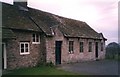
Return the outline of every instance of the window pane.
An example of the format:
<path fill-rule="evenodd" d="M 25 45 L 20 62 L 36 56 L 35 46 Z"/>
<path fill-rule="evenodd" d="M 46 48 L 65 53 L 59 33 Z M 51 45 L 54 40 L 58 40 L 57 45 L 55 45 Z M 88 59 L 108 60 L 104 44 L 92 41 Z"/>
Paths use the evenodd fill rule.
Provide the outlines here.
<path fill-rule="evenodd" d="M 26 49 L 28 46 L 28 44 L 25 44 Z"/>
<path fill-rule="evenodd" d="M 80 42 L 80 52 L 83 52 L 83 42 Z"/>
<path fill-rule="evenodd" d="M 71 41 L 71 51 L 73 51 L 73 41 Z"/>
<path fill-rule="evenodd" d="M 21 49 L 24 49 L 24 44 L 21 44 Z"/>
<path fill-rule="evenodd" d="M 28 52 L 28 44 L 25 44 L 25 52 Z"/>
<path fill-rule="evenodd" d="M 35 42 L 35 34 L 33 34 L 33 42 Z"/>
<path fill-rule="evenodd" d="M 92 42 L 89 42 L 89 52 L 92 52 Z"/>
<path fill-rule="evenodd" d="M 71 48 L 69 44 L 69 53 L 71 50 Z"/>
<path fill-rule="evenodd" d="M 24 53 L 24 44 L 21 44 L 21 51 L 20 49 L 21 53 Z"/>
<path fill-rule="evenodd" d="M 70 54 L 72 50 L 73 53 L 73 45 L 74 41 L 69 41 L 69 50 Z"/>
<path fill-rule="evenodd" d="M 24 53 L 24 49 L 21 49 L 21 53 Z"/>
<path fill-rule="evenodd" d="M 25 52 L 28 52 L 28 48 L 27 49 L 26 47 Z"/>
<path fill-rule="evenodd" d="M 39 42 L 39 35 L 37 33 L 36 38 L 36 42 Z"/>

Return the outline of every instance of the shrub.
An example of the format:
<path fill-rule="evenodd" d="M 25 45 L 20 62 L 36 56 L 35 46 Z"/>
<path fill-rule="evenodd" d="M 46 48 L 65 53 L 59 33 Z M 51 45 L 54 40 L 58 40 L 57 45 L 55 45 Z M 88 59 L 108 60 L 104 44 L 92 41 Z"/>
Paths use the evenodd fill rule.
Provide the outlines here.
<path fill-rule="evenodd" d="M 47 66 L 53 67 L 54 65 L 51 60 L 50 62 L 46 63 L 46 67 Z"/>

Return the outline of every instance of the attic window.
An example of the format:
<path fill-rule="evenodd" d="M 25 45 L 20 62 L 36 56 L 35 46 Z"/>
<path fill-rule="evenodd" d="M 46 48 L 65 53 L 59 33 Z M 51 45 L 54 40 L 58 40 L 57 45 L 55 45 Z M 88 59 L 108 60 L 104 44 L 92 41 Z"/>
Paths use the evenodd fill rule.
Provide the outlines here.
<path fill-rule="evenodd" d="M 40 44 L 40 38 L 39 34 L 33 34 L 32 37 L 32 42 L 33 40 L 32 44 Z"/>

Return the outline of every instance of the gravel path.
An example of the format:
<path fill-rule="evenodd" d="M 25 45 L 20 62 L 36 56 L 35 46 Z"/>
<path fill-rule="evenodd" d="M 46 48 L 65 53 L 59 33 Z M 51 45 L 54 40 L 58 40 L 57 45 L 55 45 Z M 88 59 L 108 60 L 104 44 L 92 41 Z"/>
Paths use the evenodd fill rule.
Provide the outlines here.
<path fill-rule="evenodd" d="M 61 69 L 65 69 L 64 70 L 73 72 L 80 73 L 82 75 L 118 75 L 118 62 L 117 61 L 109 60 L 101 60 L 99 61 L 93 61 L 85 62 L 77 63 L 67 64 L 61 65 L 57 68 Z"/>

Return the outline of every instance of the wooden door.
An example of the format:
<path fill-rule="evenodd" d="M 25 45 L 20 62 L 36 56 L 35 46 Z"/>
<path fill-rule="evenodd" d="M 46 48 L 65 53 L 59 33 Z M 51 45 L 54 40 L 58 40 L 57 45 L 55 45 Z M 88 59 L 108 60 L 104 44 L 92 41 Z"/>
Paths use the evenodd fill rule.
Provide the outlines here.
<path fill-rule="evenodd" d="M 55 44 L 56 48 L 55 46 L 55 57 L 56 65 L 59 64 L 61 64 L 61 51 L 62 41 L 56 41 Z"/>
<path fill-rule="evenodd" d="M 98 42 L 96 42 L 95 45 L 95 57 L 98 58 Z"/>

